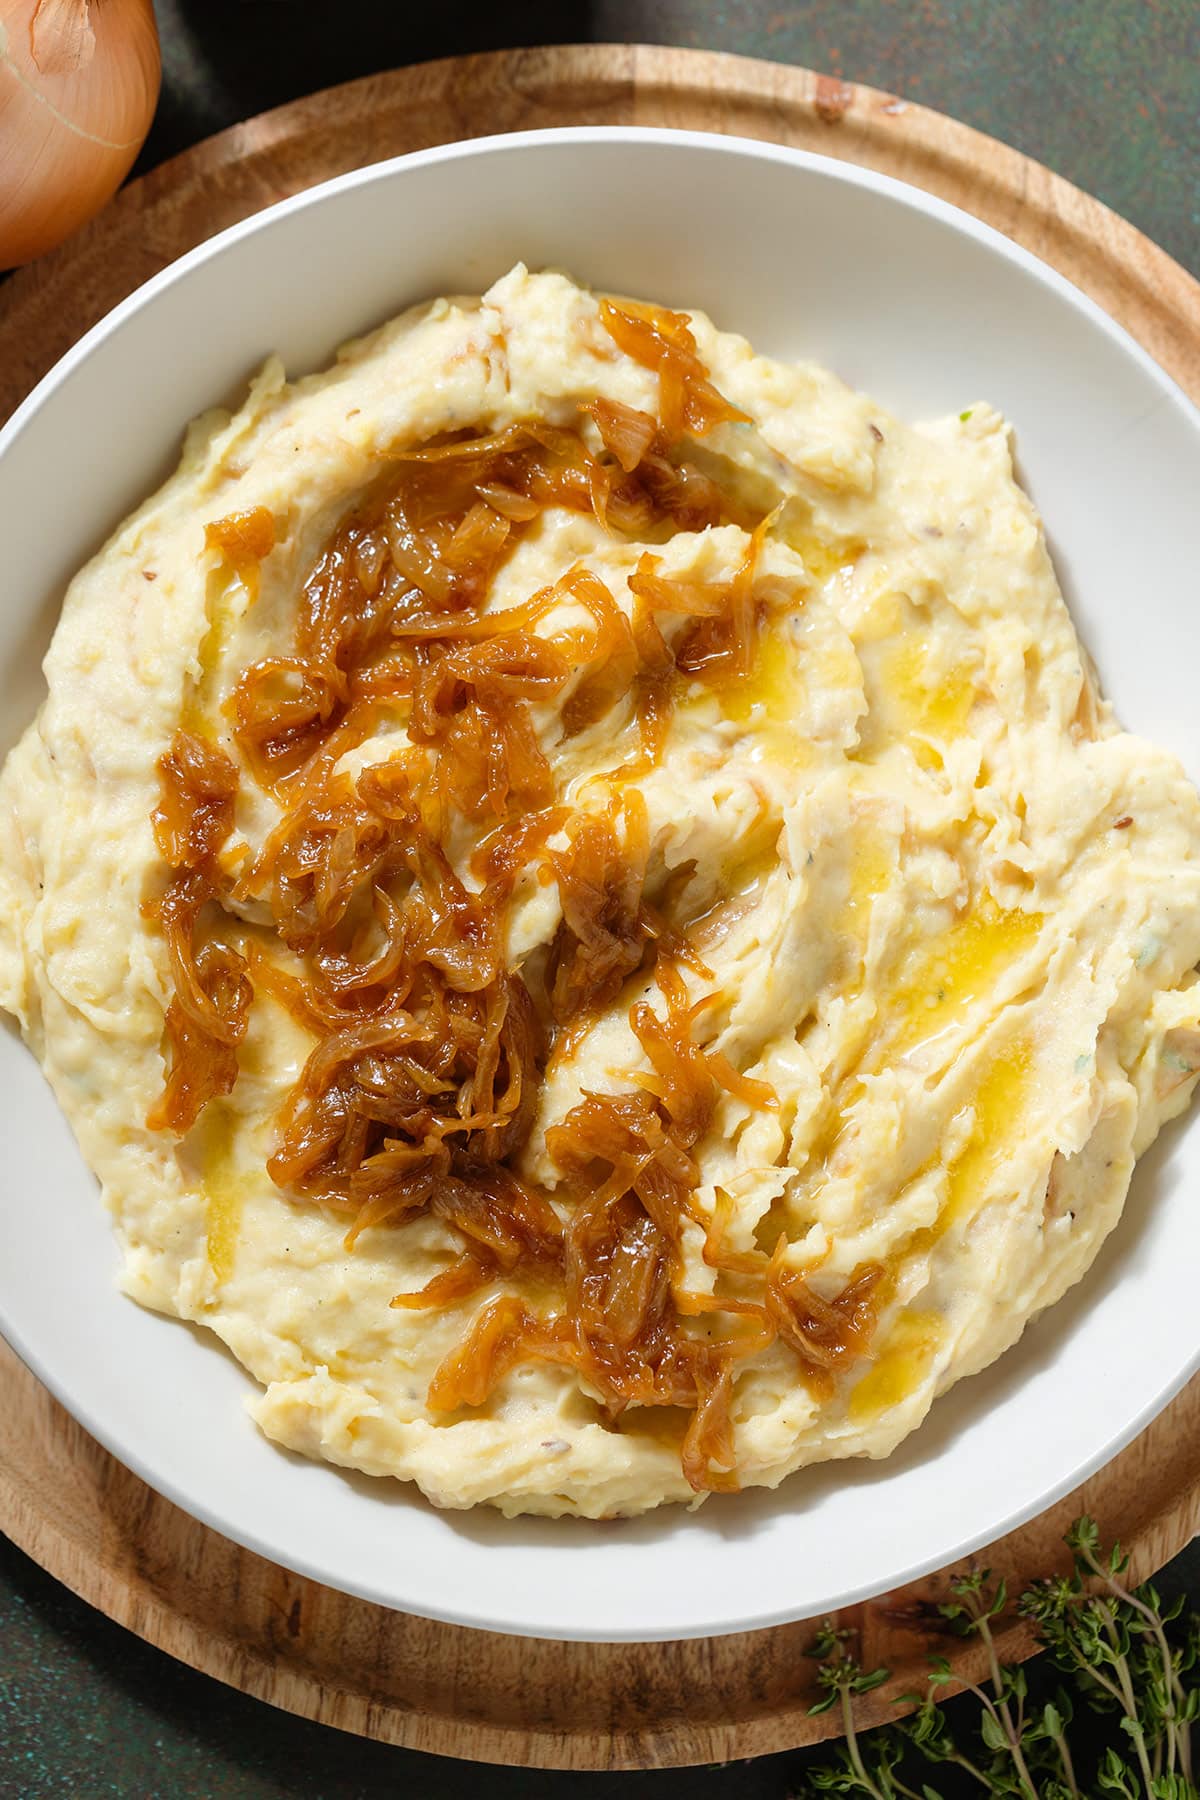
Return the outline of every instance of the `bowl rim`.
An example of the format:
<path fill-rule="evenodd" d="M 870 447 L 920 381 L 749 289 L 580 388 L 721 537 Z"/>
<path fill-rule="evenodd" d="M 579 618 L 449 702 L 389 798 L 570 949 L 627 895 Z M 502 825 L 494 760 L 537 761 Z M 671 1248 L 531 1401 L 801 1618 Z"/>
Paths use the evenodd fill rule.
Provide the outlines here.
<path fill-rule="evenodd" d="M 1083 312 L 1156 386 L 1162 399 L 1181 405 L 1192 428 L 1200 437 L 1200 408 L 1127 329 L 1066 276 L 977 216 L 913 184 L 863 165 L 789 146 L 736 135 L 642 125 L 576 125 L 496 134 L 432 146 L 354 168 L 271 204 L 205 240 L 152 276 L 95 323 L 45 374 L 0 428 L 0 462 L 50 397 L 101 344 L 122 331 L 162 294 L 251 235 L 268 232 L 282 221 L 353 189 L 390 181 L 404 170 L 509 153 L 607 142 L 662 147 L 782 164 L 881 195 L 974 239 Z M 1174 1371 L 1120 1431 L 1028 1502 L 963 1535 L 943 1551 L 798 1611 L 795 1603 L 680 1627 L 648 1623 L 601 1631 L 541 1617 L 534 1600 L 521 1619 L 491 1619 L 449 1604 L 397 1599 L 378 1584 L 333 1579 L 316 1557 L 280 1554 L 267 1538 L 241 1526 L 178 1485 L 72 1397 L 69 1381 L 59 1381 L 50 1360 L 5 1316 L 0 1292 L 0 1335 L 71 1416 L 112 1456 L 188 1516 L 271 1563 L 372 1604 L 460 1627 L 560 1641 L 607 1643 L 665 1642 L 765 1629 L 850 1606 L 915 1581 L 992 1544 L 1054 1505 L 1124 1450 L 1200 1370 L 1200 1341 L 1186 1365 Z"/>

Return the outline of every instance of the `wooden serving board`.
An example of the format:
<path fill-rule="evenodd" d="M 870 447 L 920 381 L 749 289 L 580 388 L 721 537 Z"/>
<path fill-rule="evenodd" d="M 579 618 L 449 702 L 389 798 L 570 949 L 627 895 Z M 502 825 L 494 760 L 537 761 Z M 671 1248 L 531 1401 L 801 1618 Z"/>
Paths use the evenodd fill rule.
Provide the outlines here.
<path fill-rule="evenodd" d="M 274 1704 L 342 1728 L 428 1751 L 526 1766 L 628 1768 L 719 1761 L 777 1751 L 835 1734 L 836 1714 L 809 1717 L 815 1690 L 806 1623 L 720 1639 L 647 1646 L 563 1645 L 442 1626 L 363 1603 L 281 1570 L 194 1522 L 106 1454 L 0 1343 L 0 1528 L 50 1572 L 105 1613 L 191 1665 Z M 922 107 L 808 71 L 715 54 L 634 46 L 589 46 L 496 53 L 383 74 L 298 101 L 216 136 L 133 184 L 77 239 L 0 289 L 0 419 L 89 326 L 135 287 L 193 245 L 270 203 L 358 165 L 421 147 L 485 133 L 564 124 L 648 124 L 735 133 L 823 152 L 903 178 L 975 213 L 1058 268 L 1123 323 L 1194 398 L 1200 399 L 1200 287 L 1172 259 L 1097 202 L 1011 149 Z M 1139 1578 L 1158 1568 L 1200 1529 L 1200 1377 L 1139 1439 L 1074 1495 L 989 1550 L 984 1560 L 1014 1588 L 1064 1562 L 1061 1533 L 1085 1509 L 1131 1550 Z M 864 1661 L 891 1667 L 892 1681 L 861 1702 L 864 1722 L 894 1716 L 894 1696 L 918 1686 L 931 1648 L 950 1654 L 964 1679 L 979 1673 L 968 1647 L 940 1639 L 931 1601 L 944 1594 L 948 1572 L 845 1613 L 861 1634 Z M 1030 1650 L 1023 1626 L 1006 1625 L 1000 1644 L 1010 1659 Z"/>

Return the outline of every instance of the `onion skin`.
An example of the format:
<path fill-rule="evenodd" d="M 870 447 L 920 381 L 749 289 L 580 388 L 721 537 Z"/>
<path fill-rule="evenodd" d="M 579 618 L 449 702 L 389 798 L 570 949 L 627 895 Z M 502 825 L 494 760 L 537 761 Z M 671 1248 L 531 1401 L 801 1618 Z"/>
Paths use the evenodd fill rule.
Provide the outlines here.
<path fill-rule="evenodd" d="M 153 118 L 161 76 L 160 52 L 152 0 L 0 0 L 0 269 L 12 268 L 50 251 L 93 216 L 112 196 L 137 156 Z"/>

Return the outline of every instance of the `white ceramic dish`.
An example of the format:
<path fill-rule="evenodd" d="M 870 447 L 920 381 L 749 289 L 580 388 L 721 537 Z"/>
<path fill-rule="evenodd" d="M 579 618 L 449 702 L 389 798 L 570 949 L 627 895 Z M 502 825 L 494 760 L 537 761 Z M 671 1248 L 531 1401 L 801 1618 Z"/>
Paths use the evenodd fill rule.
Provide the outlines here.
<path fill-rule="evenodd" d="M 190 254 L 123 304 L 56 367 L 0 435 L 0 510 L 5 546 L 0 662 L 5 748 L 29 719 L 41 691 L 37 669 L 67 576 L 172 464 L 188 417 L 238 388 L 272 348 L 297 372 L 325 363 L 340 340 L 437 291 L 479 289 L 519 257 L 612 289 L 701 307 L 772 355 L 816 357 L 905 416 L 933 415 L 987 397 L 1017 422 L 1022 475 L 1043 513 L 1075 617 L 1125 722 L 1173 748 L 1200 775 L 1196 496 L 1200 491 L 1200 416 L 1131 340 L 1058 276 L 965 214 L 873 173 L 759 144 L 669 132 L 581 129 L 473 142 L 365 169 L 269 210 Z M 609 1641 L 720 1633 L 810 1615 L 886 1589 L 993 1539 L 1041 1509 L 1122 1447 L 1178 1389 L 1198 1361 L 1194 1274 L 1200 1255 L 1200 1133 L 1173 1130 L 1138 1170 L 1124 1220 L 1085 1282 L 987 1374 L 961 1384 L 888 1463 L 831 1465 L 795 1476 L 781 1488 L 617 1524 L 506 1522 L 490 1512 L 439 1515 L 408 1488 L 349 1476 L 280 1452 L 257 1434 L 240 1406 L 250 1382 L 211 1337 L 141 1311 L 115 1289 L 116 1253 L 97 1193 L 34 1063 L 11 1032 L 0 1038 L 0 1121 L 6 1146 L 0 1203 L 0 1329 L 55 1394 L 99 1440 L 161 1492 L 232 1539 L 333 1586 L 416 1613 L 508 1632 Z"/>

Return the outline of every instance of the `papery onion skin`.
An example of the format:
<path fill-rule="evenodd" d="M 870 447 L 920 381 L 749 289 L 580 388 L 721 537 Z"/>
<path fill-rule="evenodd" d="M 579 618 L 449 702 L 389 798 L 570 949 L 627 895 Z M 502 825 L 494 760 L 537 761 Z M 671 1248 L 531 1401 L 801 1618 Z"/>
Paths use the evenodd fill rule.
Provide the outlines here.
<path fill-rule="evenodd" d="M 152 122 L 161 78 L 160 51 L 152 0 L 0 0 L 0 269 L 16 267 L 50 251 L 93 216 L 109 200 L 135 160 Z"/>

